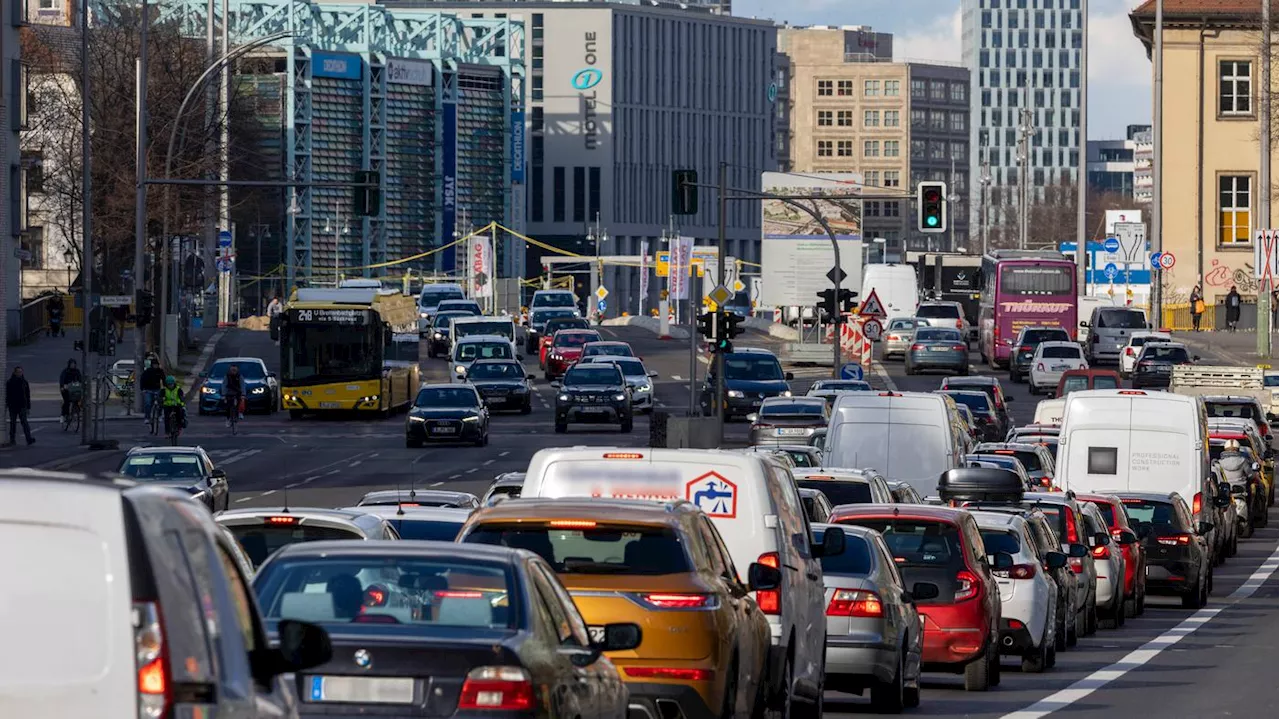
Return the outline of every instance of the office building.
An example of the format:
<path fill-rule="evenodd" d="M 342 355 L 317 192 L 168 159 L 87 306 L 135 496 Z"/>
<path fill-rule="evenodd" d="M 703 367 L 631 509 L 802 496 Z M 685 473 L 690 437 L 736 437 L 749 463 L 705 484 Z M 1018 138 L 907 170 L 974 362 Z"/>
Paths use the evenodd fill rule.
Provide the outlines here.
<path fill-rule="evenodd" d="M 961 0 L 963 62 L 973 75 L 971 143 L 974 149 L 969 162 L 974 178 L 989 177 L 990 191 L 981 193 L 982 182 L 974 183 L 969 189 L 975 208 L 993 198 L 1016 198 L 1020 174 L 1024 172 L 1024 162 L 1019 156 L 1024 124 L 1027 128 L 1025 171 L 1034 201 L 1049 184 L 1075 184 L 1079 164 L 1082 33 L 1081 0 Z M 988 213 L 975 213 L 972 218 L 996 224 L 1006 217 L 1009 201 L 1003 199 Z"/>
<path fill-rule="evenodd" d="M 1095 192 L 1122 196 L 1137 200 L 1137 180 L 1138 150 L 1141 139 L 1145 135 L 1149 146 L 1151 125 L 1129 125 L 1126 130 L 1126 138 L 1110 140 L 1088 140 L 1086 158 L 1087 178 L 1090 190 Z"/>
<path fill-rule="evenodd" d="M 867 237 L 883 237 L 890 248 L 918 250 L 966 246 L 968 235 L 965 187 L 969 186 L 969 72 L 961 66 L 892 62 L 892 36 L 860 27 L 779 28 L 779 47 L 786 55 L 788 136 L 785 170 L 795 172 L 858 172 L 864 177 L 863 230 Z M 914 187 L 923 180 L 943 180 L 958 197 L 950 206 L 954 234 L 926 236 L 915 232 Z"/>

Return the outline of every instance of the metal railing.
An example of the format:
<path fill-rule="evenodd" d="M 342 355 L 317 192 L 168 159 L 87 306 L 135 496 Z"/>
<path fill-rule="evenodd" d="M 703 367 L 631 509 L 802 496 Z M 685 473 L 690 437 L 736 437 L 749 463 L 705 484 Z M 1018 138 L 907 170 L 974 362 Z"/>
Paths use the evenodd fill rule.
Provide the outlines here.
<path fill-rule="evenodd" d="M 1195 329 L 1190 303 L 1165 303 L 1160 327 L 1176 331 L 1191 331 Z M 1228 330 L 1226 305 L 1206 303 L 1200 326 L 1200 330 Z M 1256 332 L 1258 316 L 1256 299 L 1244 299 L 1241 303 L 1239 320 L 1234 328 L 1239 331 Z"/>

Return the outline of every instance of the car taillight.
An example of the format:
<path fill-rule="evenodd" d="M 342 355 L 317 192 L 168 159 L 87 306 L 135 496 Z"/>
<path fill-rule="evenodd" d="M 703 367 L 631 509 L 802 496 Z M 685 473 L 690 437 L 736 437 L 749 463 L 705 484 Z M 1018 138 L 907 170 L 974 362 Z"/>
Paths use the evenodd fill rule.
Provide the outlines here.
<path fill-rule="evenodd" d="M 388 597 L 388 593 L 385 587 L 378 585 L 373 585 L 365 590 L 364 607 L 380 607 L 386 604 Z"/>
<path fill-rule="evenodd" d="M 1118 528 L 1113 528 L 1109 531 L 1114 539 L 1119 540 L 1122 533 L 1124 529 Z"/>
<path fill-rule="evenodd" d="M 1106 559 L 1110 557 L 1110 553 L 1109 546 L 1104 545 L 1094 547 L 1092 551 L 1093 555 L 1096 559 Z"/>
<path fill-rule="evenodd" d="M 913 344 L 910 349 L 913 351 L 919 351 L 923 350 L 923 345 L 919 344 Z"/>
<path fill-rule="evenodd" d="M 757 603 L 762 613 L 775 615 L 780 614 L 780 589 L 762 590 L 756 593 Z M 758 563 L 775 569 L 780 568 L 780 561 L 778 553 L 766 553 L 759 556 Z"/>
<path fill-rule="evenodd" d="M 1203 504 L 1203 495 L 1201 492 L 1197 492 L 1194 496 L 1192 506 L 1193 514 L 1199 515 L 1201 513 Z"/>
<path fill-rule="evenodd" d="M 713 608 L 716 604 L 714 595 L 685 593 L 647 593 L 635 595 L 642 602 L 656 609 L 696 609 Z"/>
<path fill-rule="evenodd" d="M 1135 356 L 1135 353 L 1133 347 L 1126 347 L 1125 352 L 1127 356 L 1131 357 Z"/>
<path fill-rule="evenodd" d="M 714 670 L 703 668 L 679 668 L 657 667 L 645 667 L 629 666 L 622 669 L 628 677 L 641 678 L 668 679 L 680 681 L 711 681 L 714 677 Z"/>
<path fill-rule="evenodd" d="M 957 344 L 952 347 L 953 350 L 962 351 L 966 351 L 967 347 L 966 346 L 961 344 Z"/>
<path fill-rule="evenodd" d="M 1062 510 L 1066 518 L 1067 541 L 1070 543 L 1077 543 L 1079 540 L 1074 513 L 1067 506 Z"/>
<path fill-rule="evenodd" d="M 955 327 L 958 329 L 963 329 L 963 321 L 959 319 L 957 319 L 955 323 Z"/>
<path fill-rule="evenodd" d="M 979 579 L 976 575 L 967 570 L 961 570 L 956 576 L 957 588 L 955 594 L 954 601 L 958 602 L 972 599 L 978 595 Z"/>
<path fill-rule="evenodd" d="M 847 617 L 876 618 L 883 616 L 883 607 L 879 596 L 872 592 L 867 591 L 844 589 L 836 589 L 826 611 L 826 616 Z"/>
<path fill-rule="evenodd" d="M 772 428 L 773 426 L 772 424 L 758 422 L 751 424 L 750 429 L 752 430 Z"/>
<path fill-rule="evenodd" d="M 1036 369 L 1039 371 L 1045 371 L 1045 367 L 1043 363 L 1041 362 L 1042 363 L 1037 363 Z"/>
<path fill-rule="evenodd" d="M 530 676 L 527 671 L 520 667 L 510 666 L 485 666 L 475 668 L 468 673 L 460 693 L 457 709 L 518 711 L 534 709 L 535 705 L 535 696 Z"/>
<path fill-rule="evenodd" d="M 900 336 L 895 334 L 892 334 L 888 335 L 888 340 L 891 341 L 897 341 L 902 340 Z"/>
<path fill-rule="evenodd" d="M 1069 559 L 1069 565 L 1074 574 L 1082 574 L 1084 570 L 1083 558 L 1080 558 L 1073 557 Z"/>
<path fill-rule="evenodd" d="M 1022 580 L 1035 578 L 1037 570 L 1036 565 L 1032 564 L 1016 564 L 1006 570 L 993 570 L 993 574 L 1000 577 L 1016 579 Z"/>
<path fill-rule="evenodd" d="M 137 674 L 138 710 L 139 719 L 158 719 L 167 716 L 170 702 L 170 686 L 168 668 L 166 664 L 164 635 L 158 605 L 153 602 L 135 602 L 133 604 L 133 620 Z"/>
<path fill-rule="evenodd" d="M 1190 534 L 1183 533 L 1174 535 L 1160 536 L 1156 538 L 1157 543 L 1168 546 L 1185 546 L 1190 544 L 1191 538 Z"/>
<path fill-rule="evenodd" d="M 998 323 L 993 328 L 993 340 L 996 344 L 1000 341 L 1001 335 L 1000 329 Z"/>
<path fill-rule="evenodd" d="M 1024 345 L 1019 348 L 1019 352 L 1028 353 L 1033 352 L 1034 348 L 1028 345 Z"/>

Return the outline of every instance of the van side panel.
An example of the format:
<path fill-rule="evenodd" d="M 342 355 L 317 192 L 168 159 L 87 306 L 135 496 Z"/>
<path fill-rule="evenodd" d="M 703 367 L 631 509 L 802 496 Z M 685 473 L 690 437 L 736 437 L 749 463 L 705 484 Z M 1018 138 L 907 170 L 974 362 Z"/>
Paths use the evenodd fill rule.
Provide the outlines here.
<path fill-rule="evenodd" d="M 30 481 L 0 482 L 0 547 L 0 577 L 4 577 L 6 601 L 0 608 L 0 702 L 0 717 L 136 717 L 136 672 L 132 631 L 130 573 L 119 491 L 114 488 L 93 488 L 77 483 Z"/>
<path fill-rule="evenodd" d="M 889 317 L 908 317 L 914 315 L 919 303 L 919 294 L 918 283 L 914 268 L 909 265 L 892 265 L 870 264 L 866 269 L 860 297 L 864 300 L 874 291 Z"/>
<path fill-rule="evenodd" d="M 837 400 L 826 442 L 827 453 L 825 464 L 832 467 L 871 468 L 890 480 L 907 482 L 923 496 L 936 495 L 937 478 L 943 472 L 953 467 L 956 450 L 949 412 L 944 399 L 938 395 L 905 394 L 891 397 L 861 397 L 849 395 Z"/>

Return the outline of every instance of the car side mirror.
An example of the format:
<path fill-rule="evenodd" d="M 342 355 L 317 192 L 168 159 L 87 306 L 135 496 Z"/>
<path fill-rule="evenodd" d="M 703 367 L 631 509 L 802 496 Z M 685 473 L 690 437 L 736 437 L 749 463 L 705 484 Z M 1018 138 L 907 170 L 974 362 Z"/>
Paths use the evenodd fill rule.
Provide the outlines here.
<path fill-rule="evenodd" d="M 998 552 L 990 556 L 990 564 L 992 569 L 997 570 L 1006 570 L 1012 568 L 1015 562 L 1011 554 L 1004 552 Z"/>
<path fill-rule="evenodd" d="M 516 356 L 517 360 L 521 361 L 525 360 L 525 355 L 521 354 L 522 353 L 517 353 Z"/>
<path fill-rule="evenodd" d="M 267 375 L 268 379 L 272 379 L 273 380 L 278 379 L 278 377 L 276 373 L 272 372 L 268 372 Z"/>
<path fill-rule="evenodd" d="M 596 650 L 606 652 L 631 650 L 637 648 L 642 640 L 642 629 L 635 623 L 613 623 L 604 625 L 604 636 L 602 641 L 592 643 L 592 648 Z"/>
<path fill-rule="evenodd" d="M 215 469 L 211 472 L 211 477 L 217 479 L 227 479 L 227 474 L 225 470 L 219 468 Z"/>
<path fill-rule="evenodd" d="M 559 381 L 554 381 L 550 383 L 550 387 L 553 389 L 560 389 L 562 385 Z"/>
<path fill-rule="evenodd" d="M 937 598 L 940 594 L 940 590 L 937 584 L 926 582 L 918 582 L 912 585 L 909 596 L 914 601 L 923 601 Z"/>
<path fill-rule="evenodd" d="M 1198 355 L 1193 355 L 1192 357 L 1192 361 L 1197 362 L 1201 360 L 1201 357 Z"/>
<path fill-rule="evenodd" d="M 1260 471 L 1261 467 L 1259 463 L 1255 462 L 1254 462 L 1252 463 L 1251 464 L 1251 471 L 1256 472 Z"/>
<path fill-rule="evenodd" d="M 748 586 L 751 591 L 766 591 L 776 589 L 781 585 L 782 578 L 780 569 L 756 562 L 751 564 L 748 569 Z"/>
<path fill-rule="evenodd" d="M 1082 322 L 1079 322 L 1079 327 L 1082 328 L 1088 328 L 1088 322 L 1084 321 L 1080 321 Z"/>
<path fill-rule="evenodd" d="M 1220 508 L 1231 506 L 1232 504 L 1231 494 L 1229 485 L 1225 485 L 1225 490 L 1220 489 L 1220 493 L 1214 498 L 1214 506 Z"/>
<path fill-rule="evenodd" d="M 1085 545 L 1077 543 L 1073 543 L 1069 545 L 1068 552 L 1068 556 L 1071 558 L 1083 558 L 1089 555 L 1089 550 Z"/>
<path fill-rule="evenodd" d="M 1207 535 L 1214 530 L 1214 526 L 1212 523 L 1202 521 L 1197 523 L 1196 528 L 1196 534 L 1203 536 Z"/>
<path fill-rule="evenodd" d="M 1016 401 L 1016 399 L 1017 398 L 1005 396 L 1004 400 L 1006 404 Z"/>
<path fill-rule="evenodd" d="M 654 379 L 658 378 L 659 374 L 655 371 L 649 371 L 646 376 L 650 378 L 650 379 Z"/>
<path fill-rule="evenodd" d="M 209 372 L 207 371 L 202 371 L 197 375 L 202 379 L 207 379 L 209 376 Z"/>
<path fill-rule="evenodd" d="M 1104 532 L 1097 532 L 1092 537 L 1093 547 L 1107 546 L 1110 543 L 1111 539 L 1110 535 Z"/>
<path fill-rule="evenodd" d="M 843 529 L 833 528 L 829 528 L 824 532 L 822 541 L 820 545 L 813 547 L 813 555 L 817 558 L 837 556 L 845 552 L 846 544 L 846 537 Z"/>
<path fill-rule="evenodd" d="M 527 374 L 529 375 L 526 375 L 526 379 L 531 381 L 536 379 L 535 375 L 531 374 Z"/>
<path fill-rule="evenodd" d="M 1050 570 L 1060 569 L 1066 566 L 1068 562 L 1068 556 L 1061 552 L 1051 552 L 1046 553 L 1045 560 L 1045 566 Z"/>
<path fill-rule="evenodd" d="M 1125 546 L 1134 544 L 1138 542 L 1138 536 L 1133 531 L 1126 529 L 1120 531 L 1117 540 L 1118 544 Z"/>
<path fill-rule="evenodd" d="M 322 628 L 311 623 L 294 620 L 283 619 L 278 622 L 277 631 L 279 638 L 278 648 L 259 647 L 251 653 L 250 662 L 255 677 L 265 685 L 269 685 L 271 679 L 282 674 L 299 672 L 326 663 L 332 659 L 332 646 L 327 632 Z"/>

